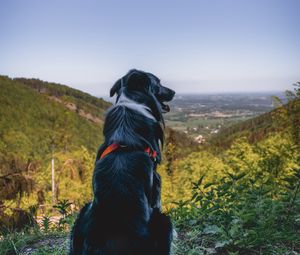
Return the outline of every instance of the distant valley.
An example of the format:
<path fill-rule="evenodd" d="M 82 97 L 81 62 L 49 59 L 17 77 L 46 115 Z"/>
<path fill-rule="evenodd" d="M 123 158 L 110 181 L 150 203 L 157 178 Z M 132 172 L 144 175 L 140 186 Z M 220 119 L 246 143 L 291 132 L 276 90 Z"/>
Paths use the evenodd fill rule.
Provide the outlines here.
<path fill-rule="evenodd" d="M 204 143 L 207 139 L 216 134 L 222 129 L 243 121 L 257 116 L 270 111 L 274 108 L 272 102 L 272 96 L 276 96 L 280 98 L 284 98 L 283 93 L 275 92 L 270 92 L 268 93 L 234 93 L 214 94 L 176 95 L 175 99 L 170 103 L 171 107 L 171 112 L 166 115 L 166 124 L 173 129 L 183 132 L 190 136 L 199 143 Z"/>

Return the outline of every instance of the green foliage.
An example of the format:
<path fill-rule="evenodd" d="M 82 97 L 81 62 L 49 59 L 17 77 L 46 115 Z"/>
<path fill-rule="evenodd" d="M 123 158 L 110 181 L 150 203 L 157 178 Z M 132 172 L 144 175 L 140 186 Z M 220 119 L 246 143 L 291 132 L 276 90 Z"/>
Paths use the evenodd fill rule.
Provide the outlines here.
<path fill-rule="evenodd" d="M 299 82 L 294 92 L 287 91 L 288 104 L 284 105 L 278 100 L 279 108 L 271 112 L 222 131 L 212 142 L 213 144 L 227 149 L 219 150 L 206 146 L 207 150 L 193 153 L 184 159 L 175 159 L 172 163 L 173 168 L 172 176 L 168 176 L 167 167 L 163 165 L 159 170 L 163 177 L 163 197 L 165 208 L 172 217 L 179 235 L 174 248 L 176 254 L 299 254 L 300 250 L 300 191 L 300 170 L 299 123 L 300 117 Z"/>
<path fill-rule="evenodd" d="M 71 229 L 71 227 L 74 221 L 73 220 L 73 216 L 70 212 L 71 208 L 69 207 L 73 204 L 69 202 L 69 201 L 65 199 L 66 200 L 59 200 L 57 204 L 53 206 L 56 210 L 57 209 L 60 214 L 61 218 L 60 216 L 57 226 L 57 230 L 60 230 Z"/>
<path fill-rule="evenodd" d="M 39 206 L 43 212 L 51 212 L 52 205 L 51 182 L 51 160 L 54 156 L 55 166 L 56 195 L 58 200 L 68 199 L 78 208 L 91 198 L 91 179 L 95 152 L 103 140 L 102 133 L 102 123 L 96 123 L 69 109 L 66 105 L 49 98 L 56 95 L 65 96 L 64 103 L 78 100 L 82 100 L 82 106 L 86 114 L 93 113 L 98 110 L 103 117 L 103 112 L 110 104 L 79 91 L 74 91 L 70 88 L 46 84 L 40 81 L 32 81 L 41 91 L 43 87 L 48 90 L 49 94 L 40 92 L 32 86 L 25 85 L 25 80 L 19 81 L 0 76 L 0 156 L 0 183 L 1 187 L 0 192 L 0 214 L 10 221 L 11 209 L 18 208 L 28 210 L 33 206 Z"/>
<path fill-rule="evenodd" d="M 42 219 L 42 224 L 41 224 L 43 231 L 48 232 L 50 229 L 51 221 L 51 217 L 46 215 L 44 215 Z"/>
<path fill-rule="evenodd" d="M 64 199 L 66 200 L 59 200 L 57 204 L 52 207 L 56 208 L 63 218 L 67 217 L 68 214 L 70 209 L 71 204 L 68 200 Z"/>
<path fill-rule="evenodd" d="M 169 211 L 181 236 L 176 247 L 177 254 L 207 254 L 204 252 L 237 252 L 237 254 L 281 254 L 294 251 L 299 251 L 300 237 L 299 233 L 300 225 L 300 198 L 299 194 L 300 178 L 300 166 L 298 162 L 299 152 L 288 136 L 277 135 L 257 145 L 250 145 L 244 140 L 239 140 L 234 143 L 231 148 L 220 156 L 222 160 L 222 175 L 211 177 L 214 173 L 213 166 L 208 173 L 204 167 L 208 162 L 202 164 L 203 172 L 200 178 L 193 180 L 190 198 L 180 202 L 173 206 Z M 181 175 L 181 181 L 175 185 L 181 187 L 184 179 Z M 192 169 L 195 158 L 192 164 L 185 161 Z M 188 253 L 191 251 L 198 251 L 195 253 Z"/>

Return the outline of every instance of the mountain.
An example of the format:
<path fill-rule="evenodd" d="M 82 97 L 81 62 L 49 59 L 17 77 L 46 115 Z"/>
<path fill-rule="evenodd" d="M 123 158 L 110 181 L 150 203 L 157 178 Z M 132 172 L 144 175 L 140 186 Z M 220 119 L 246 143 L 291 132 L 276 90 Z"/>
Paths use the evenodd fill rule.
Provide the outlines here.
<path fill-rule="evenodd" d="M 111 105 L 101 99 L 96 98 L 82 92 L 63 85 L 49 83 L 34 79 L 11 79 L 4 76 L 0 76 L 0 87 L 1 91 L 0 100 L 0 112 L 1 116 L 0 127 L 0 134 L 2 145 L 6 147 L 6 151 L 17 153 L 23 150 L 29 155 L 36 157 L 44 157 L 46 153 L 51 153 L 53 145 L 58 150 L 63 149 L 67 150 L 77 146 L 84 146 L 90 150 L 95 150 L 102 140 L 102 134 L 103 112 Z"/>

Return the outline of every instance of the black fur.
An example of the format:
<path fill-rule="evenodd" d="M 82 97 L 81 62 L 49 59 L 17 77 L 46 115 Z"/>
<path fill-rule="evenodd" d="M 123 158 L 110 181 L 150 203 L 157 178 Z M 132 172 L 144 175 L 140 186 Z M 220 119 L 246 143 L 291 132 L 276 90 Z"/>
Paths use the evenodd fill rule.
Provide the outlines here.
<path fill-rule="evenodd" d="M 84 254 L 95 255 L 169 255 L 172 238 L 172 225 L 168 216 L 164 215 L 161 211 L 160 193 L 161 185 L 160 177 L 156 170 L 156 166 L 161 160 L 159 140 L 163 143 L 163 128 L 164 124 L 162 113 L 169 110 L 168 106 L 163 103 L 172 100 L 175 92 L 161 85 L 159 79 L 152 74 L 132 69 L 128 74 L 117 81 L 110 91 L 111 96 L 117 93 L 117 102 L 107 113 L 104 128 L 105 143 L 98 149 L 93 178 L 93 189 L 94 197 L 93 201 L 82 208 L 74 225 L 71 235 L 70 254 L 75 255 Z M 120 103 L 120 98 L 124 95 L 131 100 L 148 107 L 149 114 L 153 115 L 155 119 L 148 118 L 137 110 Z M 116 143 L 125 146 L 102 158 L 98 159 L 104 150 L 112 143 Z M 153 150 L 157 151 L 157 161 L 153 160 L 144 150 L 147 146 Z"/>

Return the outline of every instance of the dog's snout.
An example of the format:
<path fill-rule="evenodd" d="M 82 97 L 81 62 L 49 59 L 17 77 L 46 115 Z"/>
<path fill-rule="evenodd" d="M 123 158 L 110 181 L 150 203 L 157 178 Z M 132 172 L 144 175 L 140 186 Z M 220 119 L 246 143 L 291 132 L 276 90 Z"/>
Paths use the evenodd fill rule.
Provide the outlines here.
<path fill-rule="evenodd" d="M 173 98 L 175 94 L 175 90 L 174 92 L 173 90 L 166 87 L 163 87 L 163 91 L 162 94 L 164 101 L 171 101 Z"/>
<path fill-rule="evenodd" d="M 176 93 L 174 90 L 170 89 L 172 95 L 172 99 L 175 95 Z"/>

